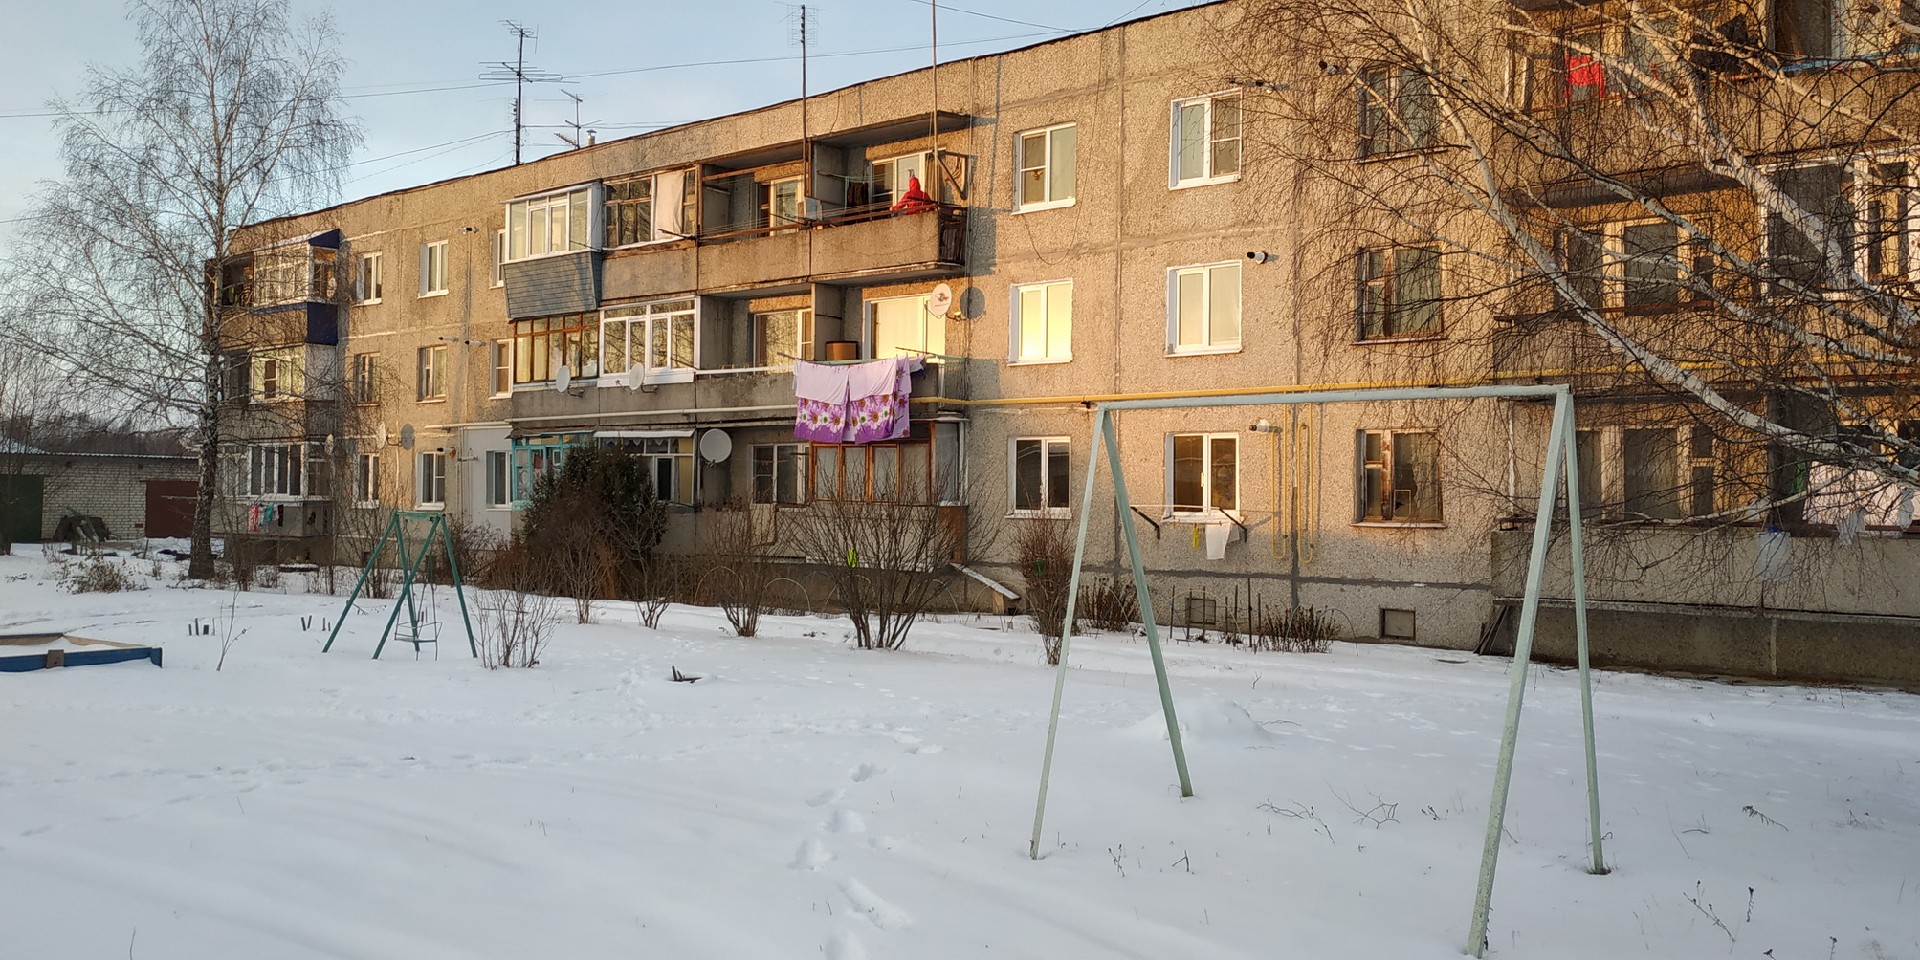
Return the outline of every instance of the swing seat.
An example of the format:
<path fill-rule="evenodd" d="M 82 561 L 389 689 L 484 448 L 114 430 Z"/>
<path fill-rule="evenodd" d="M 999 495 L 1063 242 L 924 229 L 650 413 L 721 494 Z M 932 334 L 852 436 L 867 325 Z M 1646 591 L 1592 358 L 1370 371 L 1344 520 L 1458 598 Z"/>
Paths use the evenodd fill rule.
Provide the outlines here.
<path fill-rule="evenodd" d="M 409 632 L 403 629 L 398 629 L 394 635 L 394 640 L 414 645 L 416 649 L 422 644 L 437 644 L 440 624 L 436 622 L 424 622 L 417 625 L 416 632 Z"/>

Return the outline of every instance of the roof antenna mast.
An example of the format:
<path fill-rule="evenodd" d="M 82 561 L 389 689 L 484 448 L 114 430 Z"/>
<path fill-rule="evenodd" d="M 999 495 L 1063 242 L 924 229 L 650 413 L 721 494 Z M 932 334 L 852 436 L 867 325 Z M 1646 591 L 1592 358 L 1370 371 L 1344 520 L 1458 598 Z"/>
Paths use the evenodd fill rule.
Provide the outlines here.
<path fill-rule="evenodd" d="M 524 85 L 531 82 L 551 82 L 561 79 L 559 75 L 527 66 L 525 62 L 525 47 L 527 39 L 537 39 L 537 32 L 515 21 L 503 20 L 502 24 L 516 37 L 516 60 L 482 63 L 497 68 L 481 75 L 480 80 L 513 80 L 517 86 L 513 105 L 513 119 L 515 143 L 514 163 L 518 166 L 522 161 L 524 130 Z"/>

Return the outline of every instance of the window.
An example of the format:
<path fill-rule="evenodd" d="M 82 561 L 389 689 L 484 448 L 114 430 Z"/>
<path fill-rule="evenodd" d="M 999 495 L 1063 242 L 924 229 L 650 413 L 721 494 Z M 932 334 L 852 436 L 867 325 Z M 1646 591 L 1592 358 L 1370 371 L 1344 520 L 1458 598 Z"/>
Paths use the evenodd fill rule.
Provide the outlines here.
<path fill-rule="evenodd" d="M 1852 249 L 1854 209 L 1849 197 L 1850 179 L 1844 166 L 1837 164 L 1821 164 L 1778 170 L 1774 182 L 1799 210 L 1787 206 L 1767 212 L 1766 222 L 1769 268 L 1773 273 L 1807 288 L 1819 288 L 1834 271 L 1824 248 L 1829 237 L 1838 241 L 1842 249 Z"/>
<path fill-rule="evenodd" d="M 307 302 L 331 302 L 334 297 L 334 279 L 337 251 L 330 248 L 315 247 L 305 243 L 291 243 L 254 252 L 251 272 L 253 280 L 252 303 L 257 306 L 276 306 Z"/>
<path fill-rule="evenodd" d="M 484 473 L 485 503 L 489 508 L 500 509 L 509 507 L 511 503 L 510 476 L 509 466 L 510 460 L 509 451 L 491 450 L 484 453 Z"/>
<path fill-rule="evenodd" d="M 1432 336 L 1441 333 L 1439 251 L 1424 247 L 1390 247 L 1362 250 L 1359 256 L 1359 293 L 1358 316 L 1359 338 L 1364 340 Z"/>
<path fill-rule="evenodd" d="M 420 253 L 420 293 L 422 297 L 448 293 L 447 241 L 438 241 L 422 245 Z"/>
<path fill-rule="evenodd" d="M 1168 436 L 1167 483 L 1172 514 L 1209 513 L 1237 510 L 1237 434 L 1174 434 Z"/>
<path fill-rule="evenodd" d="M 1574 302 L 1568 302 L 1565 294 L 1555 291 L 1563 309 L 1584 307 L 1598 310 L 1605 307 L 1605 279 L 1604 234 L 1569 227 L 1561 230 L 1558 236 L 1558 258 L 1571 290 Z"/>
<path fill-rule="evenodd" d="M 810 310 L 789 310 L 757 314 L 752 317 L 754 341 L 753 365 L 759 367 L 775 367 L 790 366 L 795 358 L 806 359 L 812 357 L 812 315 Z"/>
<path fill-rule="evenodd" d="M 800 444 L 765 444 L 753 446 L 753 503 L 799 504 L 804 501 L 805 447 Z"/>
<path fill-rule="evenodd" d="M 417 488 L 417 503 L 424 507 L 443 507 L 446 499 L 446 482 L 447 454 L 443 452 L 423 452 L 418 455 Z"/>
<path fill-rule="evenodd" d="M 1841 48 L 1839 24 L 1835 22 L 1836 5 L 1841 0 L 1777 0 L 1772 6 L 1774 50 L 1791 58 L 1808 59 L 1827 59 L 1838 55 Z"/>
<path fill-rule="evenodd" d="M 350 387 L 353 401 L 357 403 L 373 403 L 378 401 L 378 355 L 373 353 L 361 353 L 353 355 Z"/>
<path fill-rule="evenodd" d="M 493 238 L 491 284 L 495 287 L 500 287 L 504 285 L 504 265 L 506 261 L 507 247 L 507 234 L 504 229 L 494 230 Z"/>
<path fill-rule="evenodd" d="M 377 252 L 360 255 L 356 277 L 356 299 L 362 303 L 376 303 L 381 301 L 383 290 L 383 255 Z"/>
<path fill-rule="evenodd" d="M 568 448 L 590 442 L 590 436 L 585 434 L 562 434 L 513 439 L 512 443 L 511 484 L 510 495 L 515 504 L 524 504 L 530 500 L 539 481 L 556 473 L 564 462 Z"/>
<path fill-rule="evenodd" d="M 1017 135 L 1015 149 L 1015 165 L 1018 171 L 1016 210 L 1039 209 L 1072 204 L 1075 196 L 1076 128 L 1072 123 Z"/>
<path fill-rule="evenodd" d="M 1681 234 L 1678 226 L 1668 221 L 1647 222 L 1620 227 L 1618 251 L 1622 284 L 1620 304 L 1629 310 L 1671 306 L 1680 299 Z"/>
<path fill-rule="evenodd" d="M 492 390 L 494 397 L 510 394 L 513 382 L 513 339 L 501 339 L 493 341 L 491 346 L 492 372 Z"/>
<path fill-rule="evenodd" d="M 1579 475 L 1579 502 L 1583 521 L 1598 518 L 1603 502 L 1604 479 L 1601 472 L 1601 432 L 1596 430 L 1576 430 L 1575 451 Z"/>
<path fill-rule="evenodd" d="M 691 504 L 695 496 L 694 441 L 691 436 L 602 439 L 605 446 L 641 457 L 646 461 L 656 498 L 665 502 Z"/>
<path fill-rule="evenodd" d="M 1360 522 L 1437 523 L 1443 520 L 1439 479 L 1437 436 L 1430 432 L 1362 431 L 1360 435 L 1361 471 L 1358 486 L 1360 497 L 1358 516 Z"/>
<path fill-rule="evenodd" d="M 1361 158 L 1372 157 L 1428 148 L 1437 145 L 1437 107 L 1430 79 L 1418 71 L 1396 68 L 1373 68 L 1360 74 L 1359 141 Z"/>
<path fill-rule="evenodd" d="M 607 184 L 603 215 L 606 226 L 606 246 L 613 247 L 679 239 L 694 234 L 697 214 L 698 178 L 696 169 L 689 168 L 655 173 Z M 655 204 L 656 197 L 664 202 Z"/>
<path fill-rule="evenodd" d="M 790 228 L 800 223 L 802 214 L 802 178 L 796 177 L 766 183 L 767 226 L 775 229 Z"/>
<path fill-rule="evenodd" d="M 1012 293 L 1011 329 L 1012 333 L 1010 360 L 1014 362 L 1034 362 L 1065 361 L 1071 359 L 1071 343 L 1072 285 L 1071 280 L 1015 286 Z"/>
<path fill-rule="evenodd" d="M 683 381 L 691 378 L 696 367 L 697 303 L 691 297 L 606 310 L 601 313 L 600 332 L 606 374 L 622 374 L 637 370 L 650 381 Z"/>
<path fill-rule="evenodd" d="M 1677 431 L 1670 428 L 1626 429 L 1622 434 L 1622 460 L 1624 468 L 1623 493 L 1626 513 L 1633 516 L 1661 519 L 1674 519 L 1680 515 L 1681 492 L 1678 475 L 1679 444 Z"/>
<path fill-rule="evenodd" d="M 1241 340 L 1241 271 L 1238 262 L 1173 269 L 1169 273 L 1169 353 L 1238 350 Z"/>
<path fill-rule="evenodd" d="M 869 359 L 881 359 L 906 354 L 920 355 L 945 353 L 945 318 L 932 316 L 926 308 L 927 298 L 922 296 L 873 300 L 867 303 L 869 342 Z"/>
<path fill-rule="evenodd" d="M 446 380 L 447 348 L 444 344 L 419 348 L 417 368 L 417 399 L 424 401 L 446 398 Z"/>
<path fill-rule="evenodd" d="M 302 347 L 287 347 L 255 352 L 251 358 L 251 381 L 258 401 L 298 399 L 303 388 L 302 365 Z"/>
<path fill-rule="evenodd" d="M 298 442 L 253 445 L 248 448 L 248 468 L 246 494 L 256 497 L 280 496 L 285 497 L 302 496 L 305 476 L 306 444 Z"/>
<path fill-rule="evenodd" d="M 1069 440 L 1063 437 L 1045 438 L 1018 438 L 1010 441 L 1010 501 L 1013 514 L 1025 516 L 1066 516 L 1069 506 Z"/>
<path fill-rule="evenodd" d="M 908 437 L 897 442 L 856 445 L 811 444 L 805 462 L 811 481 L 806 485 L 812 499 L 881 502 L 960 504 L 965 472 L 961 460 L 961 424 L 953 421 L 913 421 Z"/>
<path fill-rule="evenodd" d="M 1562 58 L 1561 91 L 1563 100 L 1568 103 L 1578 103 L 1601 99 L 1607 94 L 1607 72 L 1604 59 L 1607 49 L 1607 30 L 1601 26 L 1574 31 L 1567 35 Z"/>
<path fill-rule="evenodd" d="M 1177 186 L 1219 182 L 1237 178 L 1241 160 L 1241 95 L 1237 92 L 1173 102 L 1172 108 L 1170 186 Z"/>
<path fill-rule="evenodd" d="M 868 206 L 885 210 L 907 190 L 911 179 L 919 178 L 923 189 L 932 194 L 926 173 L 930 155 L 924 151 L 875 161 L 871 164 L 872 179 L 868 197 Z"/>
<path fill-rule="evenodd" d="M 380 463 L 381 457 L 379 453 L 361 453 L 356 456 L 354 461 L 353 498 L 356 505 L 366 507 L 377 506 L 380 500 Z"/>
<path fill-rule="evenodd" d="M 1861 268 L 1870 281 L 1883 282 L 1904 280 L 1911 275 L 1912 245 L 1912 183 L 1911 166 L 1908 162 L 1871 163 L 1863 188 L 1859 231 L 1863 248 Z"/>
<path fill-rule="evenodd" d="M 1680 62 L 1675 55 L 1676 50 L 1685 48 L 1677 37 L 1678 29 L 1675 20 L 1666 18 L 1644 19 L 1635 18 L 1625 26 L 1624 59 L 1629 68 L 1648 79 L 1644 80 L 1631 74 L 1621 77 L 1623 88 L 1634 91 L 1645 90 L 1648 80 L 1658 80 L 1670 82 L 1681 80 L 1683 76 L 1679 71 Z"/>
<path fill-rule="evenodd" d="M 557 378 L 559 366 L 566 365 L 571 378 L 593 378 L 599 375 L 599 340 L 596 314 L 580 314 L 518 321 L 513 322 L 514 338 L 511 351 L 513 364 L 511 381 L 515 384 L 554 382 Z"/>
<path fill-rule="evenodd" d="M 593 195 L 592 187 L 577 187 L 568 190 L 510 202 L 506 206 L 507 260 L 512 261 L 590 249 L 592 237 L 591 215 Z"/>
<path fill-rule="evenodd" d="M 1688 451 L 1690 516 L 1698 517 L 1707 516 L 1715 513 L 1715 439 L 1711 428 L 1703 424 L 1695 424 L 1688 427 Z"/>

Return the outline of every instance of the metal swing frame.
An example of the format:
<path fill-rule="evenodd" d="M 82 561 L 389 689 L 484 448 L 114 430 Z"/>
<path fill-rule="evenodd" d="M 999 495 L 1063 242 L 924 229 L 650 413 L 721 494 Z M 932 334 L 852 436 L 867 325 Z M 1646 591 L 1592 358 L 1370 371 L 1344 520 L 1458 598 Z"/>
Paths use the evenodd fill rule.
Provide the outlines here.
<path fill-rule="evenodd" d="M 383 550 L 390 541 L 394 543 L 405 569 L 399 595 L 382 630 L 372 658 L 377 660 L 393 633 L 403 607 L 407 614 L 411 638 L 400 636 L 401 642 L 413 644 L 417 654 L 421 643 L 438 643 L 438 635 L 430 641 L 420 639 L 420 620 L 411 590 L 420 569 L 430 552 L 437 534 L 445 547 L 451 579 L 472 655 L 478 659 L 477 643 L 467 605 L 451 532 L 444 513 L 436 511 L 394 511 L 362 570 L 322 650 L 329 651 L 376 567 Z M 418 552 L 410 552 L 403 521 L 427 521 L 428 529 L 420 541 Z"/>
<path fill-rule="evenodd" d="M 1200 397 L 1107 401 L 1095 406 L 1093 441 L 1085 477 L 1030 849 L 1030 858 L 1038 860 L 1050 778 L 1097 475 L 1103 446 L 1113 479 L 1115 516 L 1122 531 L 1182 797 L 1194 796 L 1165 665 L 1118 446 L 1113 413 L 1129 410 L 1268 405 L 1291 406 L 1448 399 L 1552 399 L 1553 409 L 1525 587 L 1509 674 L 1509 690 L 1466 953 L 1483 957 L 1497 859 L 1511 783 L 1515 748 L 1542 589 L 1543 574 L 1564 467 L 1567 496 L 1578 679 L 1587 787 L 1591 875 L 1607 874 L 1603 856 L 1590 675 L 1584 554 L 1572 390 L 1567 384 L 1439 387 L 1274 390 L 1216 394 Z"/>

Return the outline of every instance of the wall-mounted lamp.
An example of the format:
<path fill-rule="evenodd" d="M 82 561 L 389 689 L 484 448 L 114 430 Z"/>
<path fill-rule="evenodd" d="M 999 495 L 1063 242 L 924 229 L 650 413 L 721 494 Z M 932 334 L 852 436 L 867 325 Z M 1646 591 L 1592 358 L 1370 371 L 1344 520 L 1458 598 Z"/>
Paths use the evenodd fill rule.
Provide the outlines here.
<path fill-rule="evenodd" d="M 479 232 L 479 228 L 472 226 L 465 226 L 461 228 L 460 232 L 464 234 L 471 234 Z"/>
<path fill-rule="evenodd" d="M 1275 262 L 1279 259 L 1276 255 L 1266 251 L 1247 251 L 1246 256 L 1249 260 L 1256 264 L 1265 264 Z"/>

